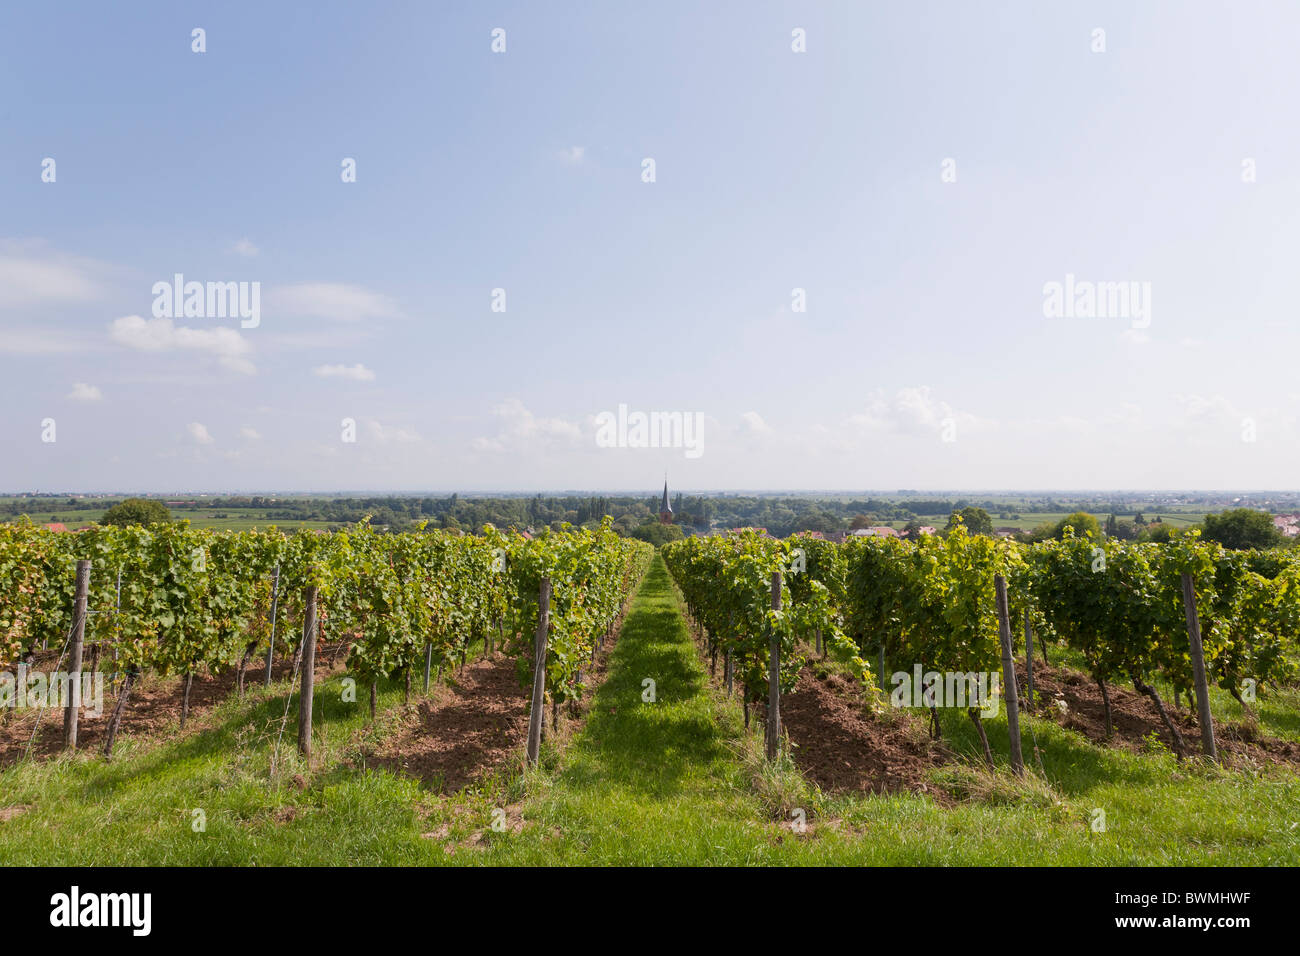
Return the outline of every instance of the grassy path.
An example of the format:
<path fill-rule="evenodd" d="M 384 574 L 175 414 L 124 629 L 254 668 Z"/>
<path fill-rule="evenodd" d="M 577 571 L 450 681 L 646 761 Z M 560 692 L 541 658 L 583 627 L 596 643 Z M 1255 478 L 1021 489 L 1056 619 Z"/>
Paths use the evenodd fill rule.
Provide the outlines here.
<path fill-rule="evenodd" d="M 733 746 L 740 737 L 739 713 L 722 709 L 707 688 L 706 674 L 688 632 L 664 564 L 657 556 L 633 603 L 612 656 L 609 675 L 596 694 L 585 728 L 566 750 L 557 774 L 534 788 L 540 792 L 523 811 L 540 825 L 498 847 L 500 862 L 683 863 L 713 859 L 758 862 L 764 854 L 755 848 L 753 828 L 761 828 L 757 799 L 748 793 Z"/>

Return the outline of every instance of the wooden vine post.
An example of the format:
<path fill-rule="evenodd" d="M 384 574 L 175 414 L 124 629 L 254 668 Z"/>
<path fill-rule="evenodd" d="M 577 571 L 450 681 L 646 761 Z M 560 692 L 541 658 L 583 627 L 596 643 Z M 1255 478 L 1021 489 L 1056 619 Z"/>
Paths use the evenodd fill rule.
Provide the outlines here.
<path fill-rule="evenodd" d="M 549 577 L 543 577 L 540 584 L 538 625 L 535 637 L 535 660 L 527 745 L 527 761 L 531 764 L 537 764 L 539 760 L 542 725 L 544 720 L 545 669 L 549 623 L 551 584 Z"/>
<path fill-rule="evenodd" d="M 277 564 L 274 572 L 271 608 L 270 633 L 268 650 L 266 658 L 264 686 L 269 687 L 271 682 L 273 659 L 275 643 L 275 635 L 278 604 L 278 590 L 280 574 L 280 568 Z"/>
<path fill-rule="evenodd" d="M 118 648 L 120 637 L 120 622 L 121 588 L 122 571 L 119 566 L 116 577 L 116 590 L 114 616 L 114 637 L 112 651 L 112 659 L 114 668 L 109 683 L 109 694 L 115 693 L 118 677 L 117 664 L 119 655 Z"/>
<path fill-rule="evenodd" d="M 731 645 L 733 635 L 734 611 L 728 611 L 727 645 L 724 660 L 724 671 L 727 698 L 732 697 L 734 680 L 734 668 Z"/>
<path fill-rule="evenodd" d="M 71 639 L 67 681 L 68 698 L 65 710 L 64 731 L 64 748 L 70 750 L 75 750 L 77 746 L 79 710 L 81 705 L 81 670 L 91 562 L 84 559 L 77 562 L 76 571 L 74 607 L 74 619 Z"/>
<path fill-rule="evenodd" d="M 768 760 L 775 760 L 779 751 L 780 731 L 780 634 L 776 628 L 769 628 L 769 690 L 768 711 L 765 732 L 765 751 Z M 771 605 L 773 610 L 777 611 L 781 610 L 781 596 L 782 576 L 778 571 L 771 574 Z"/>
<path fill-rule="evenodd" d="M 1006 579 L 1002 574 L 996 574 L 995 580 L 997 609 L 998 613 L 1004 687 L 1004 696 L 1006 705 L 1010 746 L 1011 765 L 1014 773 L 1023 777 L 1024 771 L 1018 715 L 1018 693 L 1015 675 Z"/>
<path fill-rule="evenodd" d="M 1033 661 L 1033 632 L 1030 620 L 1030 612 L 1026 607 L 1024 617 L 1024 631 L 1026 655 L 1027 685 L 1027 698 L 1029 707 L 1033 708 L 1034 684 Z"/>
<path fill-rule="evenodd" d="M 316 646 L 318 588 L 314 585 L 305 589 L 304 598 L 304 625 L 302 647 L 302 667 L 299 708 L 298 743 L 298 751 L 304 758 L 310 758 L 311 750 L 312 715 L 314 692 L 314 670 Z"/>
<path fill-rule="evenodd" d="M 1211 713 L 1201 632 L 1197 610 L 1193 577 L 1185 572 L 1181 578 L 1186 619 L 1189 638 L 1199 722 L 1204 752 L 1213 760 L 1217 761 L 1217 750 Z"/>

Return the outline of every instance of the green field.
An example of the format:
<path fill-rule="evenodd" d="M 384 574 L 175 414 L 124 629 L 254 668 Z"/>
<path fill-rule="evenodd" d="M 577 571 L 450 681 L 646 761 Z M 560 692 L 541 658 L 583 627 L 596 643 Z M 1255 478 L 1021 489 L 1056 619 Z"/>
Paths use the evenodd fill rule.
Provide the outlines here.
<path fill-rule="evenodd" d="M 945 715 L 945 738 L 970 761 L 945 771 L 983 794 L 950 809 L 923 795 L 824 795 L 807 786 L 787 759 L 765 769 L 759 736 L 743 729 L 739 708 L 712 688 L 663 563 L 657 557 L 634 602 L 589 715 L 578 734 L 546 746 L 540 769 L 508 773 L 457 795 L 441 796 L 405 776 L 356 768 L 358 749 L 386 734 L 403 703 L 396 683 L 382 688 L 380 719 L 369 728 L 365 706 L 341 702 L 339 676 L 318 687 L 319 736 L 310 769 L 284 748 L 275 780 L 268 775 L 275 727 L 285 709 L 286 684 L 253 688 L 244 700 L 228 699 L 185 732 L 150 745 L 126 737 L 112 765 L 89 753 L 0 771 L 0 864 L 470 865 L 475 864 L 1053 864 L 1116 865 L 1300 864 L 1300 778 L 1283 771 L 1249 773 L 1178 763 L 1167 753 L 1105 750 L 1054 723 L 1026 717 L 1023 736 L 1037 743 L 1043 764 L 1024 783 L 978 770 L 973 729 L 961 715 Z M 1293 695 L 1262 709 L 1261 722 L 1269 734 L 1300 741 L 1300 708 Z M 1004 717 L 987 723 L 995 753 L 1008 751 Z M 793 807 L 806 810 L 809 830 L 793 833 L 788 822 Z M 642 702 L 642 680 L 656 680 L 657 701 Z M 1089 826 L 1098 808 L 1107 814 L 1104 833 Z M 1230 703 L 1215 697 L 1216 712 L 1231 718 Z M 195 809 L 205 812 L 206 829 L 194 831 Z M 491 829 L 494 812 L 510 825 Z"/>
<path fill-rule="evenodd" d="M 286 529 L 301 528 L 316 528 L 323 529 L 336 527 L 338 523 L 318 520 L 268 519 L 265 512 L 258 509 L 189 509 L 173 508 L 172 517 L 177 520 L 189 520 L 194 528 L 226 530 L 247 530 L 275 526 Z M 103 509 L 93 510 L 53 510 L 27 513 L 34 524 L 60 522 L 72 529 L 97 521 L 103 515 Z"/>
<path fill-rule="evenodd" d="M 989 513 L 995 528 L 1007 527 L 1030 531 L 1043 525 L 1053 526 L 1074 512 L 1023 513 L 1016 517 L 1016 512 L 1012 511 L 1009 517 L 1001 517 L 995 512 Z M 1144 519 L 1150 522 L 1155 522 L 1157 518 L 1177 528 L 1187 528 L 1202 521 L 1206 515 L 1202 512 L 1143 512 Z M 929 516 L 921 519 L 922 524 L 928 524 L 941 531 L 947 524 L 947 516 Z M 891 521 L 883 524 L 901 530 L 907 522 Z M 1107 516 L 1103 514 L 1095 514 L 1099 522 L 1103 524 Z"/>

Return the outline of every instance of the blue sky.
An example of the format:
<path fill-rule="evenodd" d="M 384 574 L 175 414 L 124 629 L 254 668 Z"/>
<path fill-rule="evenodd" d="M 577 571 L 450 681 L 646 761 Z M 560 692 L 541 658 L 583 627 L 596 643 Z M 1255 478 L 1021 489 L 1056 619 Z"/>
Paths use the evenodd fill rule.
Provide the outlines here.
<path fill-rule="evenodd" d="M 1300 427 L 1294 264 L 1300 252 L 1300 129 L 1294 121 L 1300 7 L 1287 3 L 747 3 L 8 5 L 0 14 L 0 482 L 2 490 L 646 489 L 664 474 L 683 488 L 1296 488 Z M 152 286 L 178 272 L 188 280 L 260 282 L 262 309 L 256 329 L 217 317 L 155 319 Z M 688 458 L 680 448 L 598 448 L 593 418 L 616 407 L 701 415 L 704 453 Z M 1150 284 L 1150 317 L 1045 317 L 1044 285 L 1080 281 Z M 356 159 L 356 183 L 340 181 L 343 158 Z M 191 52 L 193 28 L 206 30 L 206 53 Z M 356 421 L 356 442 L 341 441 L 341 419 Z M 491 51 L 493 28 L 506 30 L 506 52 Z M 791 50 L 793 29 L 806 31 L 806 53 Z M 506 312 L 490 309 L 495 288 L 506 290 Z M 792 310 L 794 288 L 806 290 L 807 311 Z M 654 158 L 656 181 L 642 182 L 644 158 Z M 55 159 L 55 182 L 42 182 L 44 159 Z"/>

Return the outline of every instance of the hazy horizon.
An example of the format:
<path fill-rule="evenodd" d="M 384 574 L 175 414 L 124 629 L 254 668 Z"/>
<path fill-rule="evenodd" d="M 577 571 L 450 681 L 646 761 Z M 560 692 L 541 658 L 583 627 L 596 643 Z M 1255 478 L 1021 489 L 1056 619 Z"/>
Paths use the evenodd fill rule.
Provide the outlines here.
<path fill-rule="evenodd" d="M 663 488 L 468 489 L 455 487 L 442 489 L 431 488 L 385 489 L 371 488 L 314 490 L 299 488 L 216 489 L 212 488 L 182 489 L 52 489 L 0 490 L 0 498 L 27 495 L 98 495 L 115 496 L 135 494 L 147 496 L 178 495 L 199 495 L 256 496 L 277 495 L 335 497 L 362 495 L 399 497 L 464 495 L 476 497 L 511 497 L 541 495 L 548 496 L 659 495 Z M 968 496 L 972 495 L 1003 496 L 1186 495 L 1300 496 L 1300 489 L 1189 488 L 1073 489 L 1064 488 L 1024 489 L 1005 488 L 823 489 L 801 488 L 678 488 L 669 484 L 669 492 L 703 496 L 742 495 L 778 495 L 837 497 L 866 495 L 895 498 L 917 495 Z"/>

